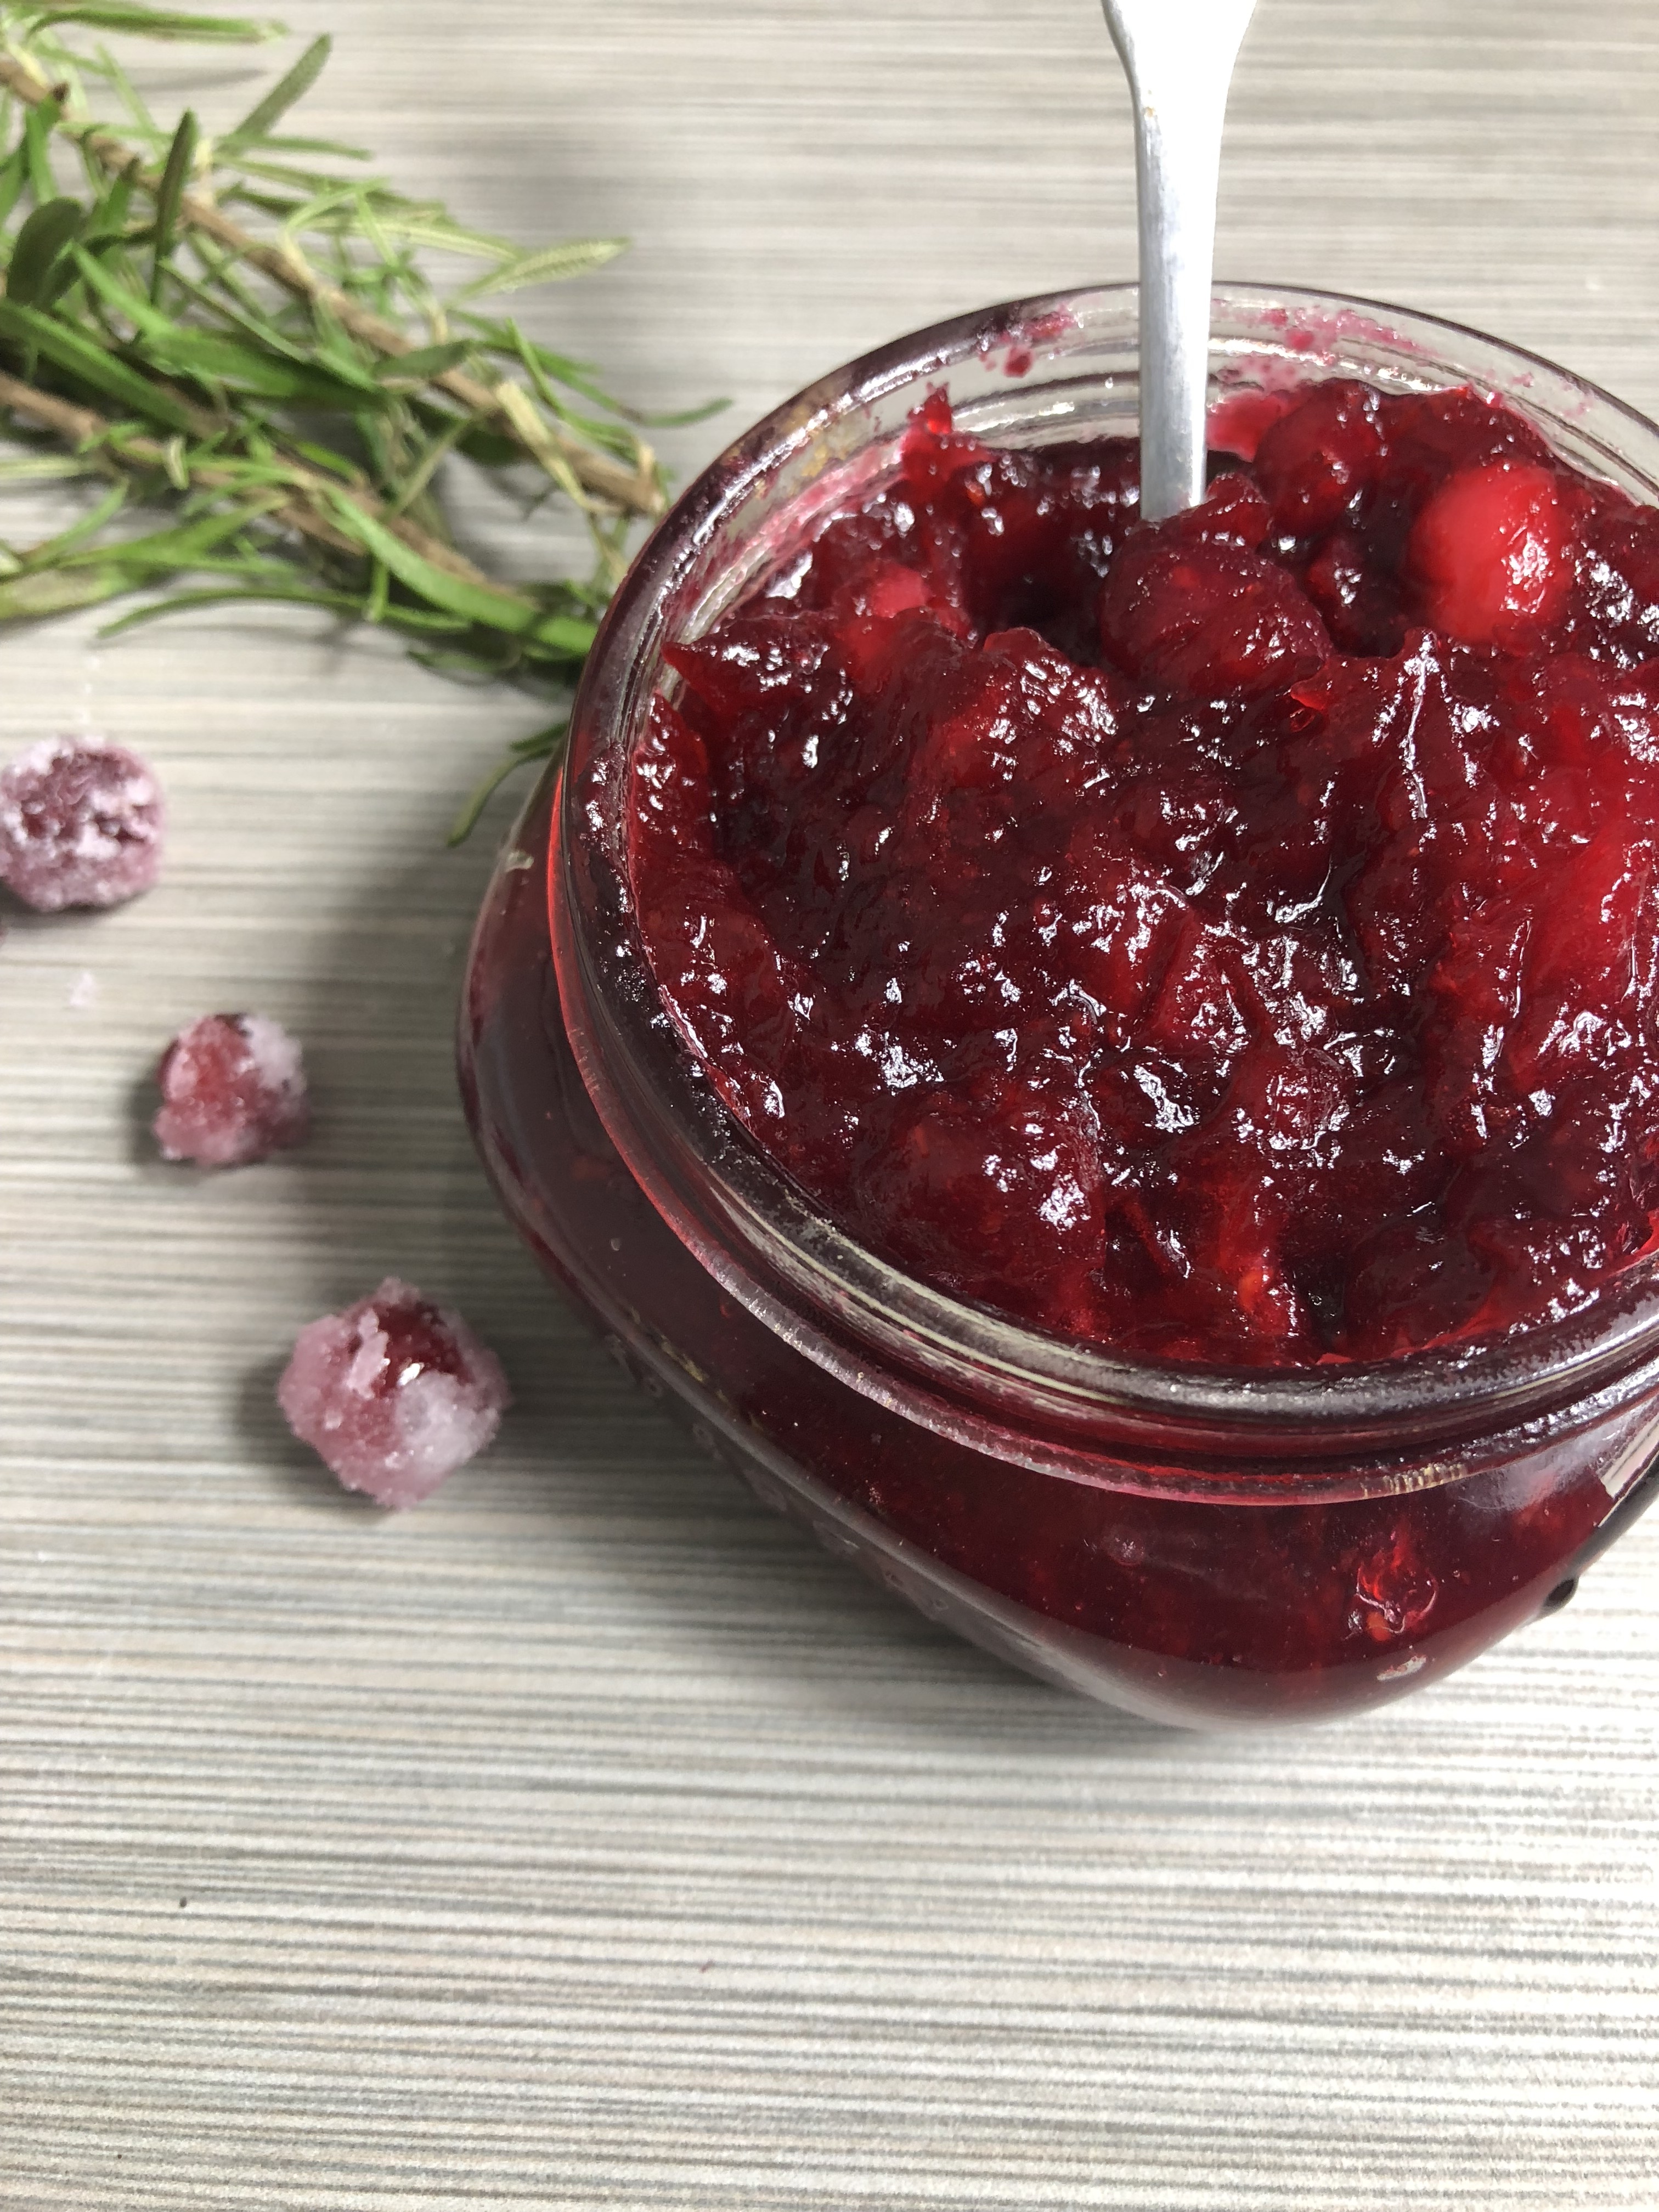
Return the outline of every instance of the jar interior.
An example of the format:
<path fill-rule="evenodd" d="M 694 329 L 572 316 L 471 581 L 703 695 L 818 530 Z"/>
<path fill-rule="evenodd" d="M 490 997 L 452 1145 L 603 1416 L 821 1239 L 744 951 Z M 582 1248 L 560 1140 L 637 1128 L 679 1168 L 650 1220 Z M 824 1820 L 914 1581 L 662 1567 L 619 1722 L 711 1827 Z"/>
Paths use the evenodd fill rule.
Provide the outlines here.
<path fill-rule="evenodd" d="M 589 925 L 569 931 L 562 955 L 605 1040 L 586 1066 L 629 1164 L 673 1224 L 731 1292 L 836 1372 L 890 1364 L 927 1382 L 948 1407 L 988 1406 L 1060 1437 L 1152 1440 L 1188 1465 L 1246 1443 L 1264 1460 L 1319 1460 L 1360 1491 L 1398 1481 L 1397 1448 L 1553 1419 L 1598 1419 L 1650 1387 L 1659 1372 L 1659 1282 L 1652 1262 L 1637 1263 L 1571 1320 L 1496 1341 L 1469 1340 L 1335 1370 L 1251 1370 L 1139 1364 L 998 1318 L 896 1269 L 826 1221 L 725 1112 L 668 1030 L 631 923 L 625 843 L 626 763 L 653 692 L 672 688 L 660 653 L 670 636 L 695 636 L 772 574 L 830 517 L 868 496 L 894 470 L 909 412 L 931 388 L 947 387 L 959 427 L 1002 447 L 1134 432 L 1138 388 L 1134 293 L 1127 287 L 992 309 L 883 350 L 817 384 L 741 439 L 694 487 L 641 557 L 609 618 L 578 706 L 565 790 L 561 904 Z M 1571 465 L 1650 502 L 1659 497 L 1659 431 L 1613 398 L 1546 362 L 1458 327 L 1375 304 L 1232 287 L 1216 294 L 1212 393 L 1218 403 L 1341 374 L 1396 393 L 1470 385 L 1523 413 Z M 1448 1480 L 1464 1467 L 1429 1458 L 1413 1480 Z M 1063 1449 L 1048 1471 L 1071 1473 Z"/>

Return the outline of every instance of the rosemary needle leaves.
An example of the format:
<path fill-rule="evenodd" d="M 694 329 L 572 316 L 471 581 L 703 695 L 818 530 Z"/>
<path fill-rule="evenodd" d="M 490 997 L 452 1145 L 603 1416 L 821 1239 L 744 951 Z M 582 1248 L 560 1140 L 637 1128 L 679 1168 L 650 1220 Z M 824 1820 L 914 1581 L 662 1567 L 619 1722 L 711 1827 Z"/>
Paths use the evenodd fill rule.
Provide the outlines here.
<path fill-rule="evenodd" d="M 587 367 L 532 340 L 495 303 L 520 289 L 575 276 L 612 258 L 624 241 L 586 239 L 523 251 L 361 173 L 359 150 L 283 132 L 284 119 L 322 72 L 330 41 L 319 38 L 234 130 L 210 137 L 189 112 L 170 128 L 156 122 L 100 32 L 228 45 L 277 35 L 279 26 L 117 1 L 0 3 L 0 430 L 19 451 L 0 453 L 0 485 L 73 477 L 101 480 L 103 492 L 69 529 L 26 550 L 0 545 L 0 621 L 39 617 L 162 586 L 111 629 L 183 607 L 276 601 L 308 605 L 398 631 L 428 664 L 462 676 L 507 678 L 557 696 L 568 689 L 623 567 L 629 526 L 661 512 L 664 484 L 638 416 L 607 395 Z M 580 508 L 592 538 L 592 574 L 525 586 L 494 580 L 457 550 L 438 496 L 439 469 L 452 455 Z M 517 746 L 456 827 L 461 835 L 500 776 L 558 746 L 558 721 Z M 477 273 L 440 291 L 422 257 L 458 257 Z"/>

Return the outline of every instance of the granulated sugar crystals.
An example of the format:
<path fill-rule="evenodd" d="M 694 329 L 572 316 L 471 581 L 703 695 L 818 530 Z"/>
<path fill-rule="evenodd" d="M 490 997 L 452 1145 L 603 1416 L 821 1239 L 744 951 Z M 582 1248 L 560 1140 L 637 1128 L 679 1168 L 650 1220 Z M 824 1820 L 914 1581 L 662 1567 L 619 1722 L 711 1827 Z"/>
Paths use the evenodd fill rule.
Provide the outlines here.
<path fill-rule="evenodd" d="M 276 1022 L 255 1013 L 205 1015 L 189 1025 L 169 1045 L 157 1072 L 162 1102 L 152 1127 L 164 1158 L 215 1167 L 246 1164 L 301 1142 L 309 1127 L 308 1097 L 300 1046 Z"/>
<path fill-rule="evenodd" d="M 46 913 L 73 907 L 109 908 L 153 886 L 161 865 L 166 811 L 159 783 L 142 761 L 122 747 L 98 740 L 63 737 L 35 744 L 0 771 L 0 878 L 22 902 Z"/>
<path fill-rule="evenodd" d="M 324 1316 L 301 1330 L 277 1389 L 278 1402 L 295 1434 L 314 1449 L 344 1486 L 365 1492 L 386 1507 L 404 1507 L 418 1503 L 494 1438 L 511 1395 L 500 1364 L 454 1312 L 435 1305 L 409 1284 L 388 1276 L 373 1293 L 338 1314 Z"/>

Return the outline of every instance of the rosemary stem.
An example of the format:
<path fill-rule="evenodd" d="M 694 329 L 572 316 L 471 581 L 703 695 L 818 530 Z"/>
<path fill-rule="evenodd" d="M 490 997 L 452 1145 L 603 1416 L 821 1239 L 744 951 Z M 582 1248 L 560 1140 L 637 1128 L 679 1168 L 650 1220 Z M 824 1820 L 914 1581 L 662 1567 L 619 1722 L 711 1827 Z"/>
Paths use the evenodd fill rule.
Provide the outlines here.
<path fill-rule="evenodd" d="M 0 407 L 20 414 L 58 434 L 77 451 L 105 447 L 112 426 L 94 411 L 37 388 L 16 378 L 0 372 Z M 161 465 L 161 447 L 153 441 L 136 440 L 131 443 L 154 446 L 154 465 Z"/>
<path fill-rule="evenodd" d="M 518 599 L 528 615 L 532 603 L 505 590 L 448 544 L 387 505 L 367 489 L 331 482 L 300 459 L 276 450 L 288 495 L 271 518 L 342 553 L 361 556 L 361 546 L 330 520 L 323 496 L 345 502 L 391 531 L 422 557 L 461 580 L 490 589 L 506 599 Z M 0 372 L 0 408 L 17 412 L 63 438 L 78 453 L 100 454 L 116 473 L 123 461 L 139 468 L 166 471 L 167 456 L 163 443 L 143 434 L 126 434 L 100 414 Z M 191 482 L 205 488 L 224 489 L 242 482 L 234 462 L 196 461 L 190 468 Z"/>
<path fill-rule="evenodd" d="M 508 378 L 488 385 L 457 368 L 447 368 L 428 379 L 478 419 L 510 437 L 562 484 L 573 477 L 586 492 L 626 513 L 654 518 L 662 509 L 648 449 L 643 449 L 637 470 L 593 451 L 546 422 L 525 387 Z M 318 276 L 301 255 L 289 246 L 257 240 L 207 198 L 185 191 L 177 200 L 176 220 L 208 235 L 296 297 L 323 307 L 352 335 L 389 358 L 416 349 L 403 332 Z M 112 176 L 124 176 L 154 199 L 163 179 L 146 166 L 143 155 L 107 131 L 60 115 L 57 127 L 70 135 Z M 53 98 L 55 90 L 15 55 L 0 53 L 0 83 L 32 107 Z"/>
<path fill-rule="evenodd" d="M 223 600 L 302 604 L 386 627 L 428 667 L 470 680 L 507 681 L 539 697 L 568 698 L 621 568 L 632 523 L 661 508 L 660 472 L 630 410 L 590 370 L 473 303 L 603 266 L 624 241 L 577 238 L 527 249 L 456 221 L 444 204 L 335 167 L 360 150 L 279 131 L 280 120 L 317 81 L 331 43 L 319 36 L 216 145 L 203 138 L 190 109 L 168 129 L 154 119 L 115 55 L 76 36 L 107 22 L 132 35 L 256 41 L 271 27 L 131 0 L 0 0 L 0 435 L 26 447 L 0 473 L 8 482 L 77 475 L 99 486 L 61 530 L 24 550 L 0 547 L 0 624 L 51 617 L 137 591 L 144 597 L 114 628 Z M 457 550 L 437 472 L 477 471 L 532 514 L 559 492 L 583 515 L 597 564 L 589 575 L 501 584 Z M 426 250 L 485 264 L 483 273 L 441 295 L 423 264 Z M 531 747 L 538 757 L 559 739 L 550 725 Z M 537 464 L 540 483 L 525 482 L 521 456 Z M 165 583 L 193 573 L 200 588 Z"/>

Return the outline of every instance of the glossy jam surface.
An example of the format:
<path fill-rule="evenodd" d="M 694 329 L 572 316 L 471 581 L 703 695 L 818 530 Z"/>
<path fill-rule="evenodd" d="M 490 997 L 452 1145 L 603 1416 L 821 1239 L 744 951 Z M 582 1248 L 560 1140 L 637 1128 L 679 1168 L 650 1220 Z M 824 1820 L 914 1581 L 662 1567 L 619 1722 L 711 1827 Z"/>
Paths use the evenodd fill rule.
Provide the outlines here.
<path fill-rule="evenodd" d="M 708 635 L 669 649 L 676 675 L 634 766 L 629 867 L 646 955 L 683 1038 L 747 1129 L 835 1220 L 912 1273 L 1025 1321 L 1137 1356 L 1283 1364 L 1383 1355 L 1565 1315 L 1654 1243 L 1659 1175 L 1659 515 L 1567 469 L 1522 418 L 1462 391 L 1395 398 L 1340 380 L 1285 404 L 1194 513 L 1152 528 L 1136 520 L 1134 448 L 1115 441 L 999 453 L 957 431 L 941 397 L 918 413 L 896 480 L 830 525 Z"/>

